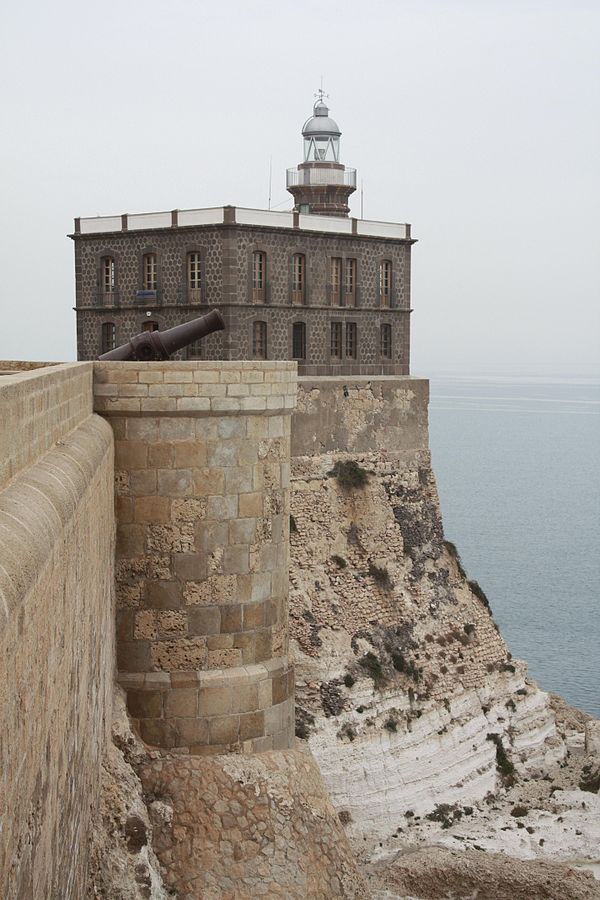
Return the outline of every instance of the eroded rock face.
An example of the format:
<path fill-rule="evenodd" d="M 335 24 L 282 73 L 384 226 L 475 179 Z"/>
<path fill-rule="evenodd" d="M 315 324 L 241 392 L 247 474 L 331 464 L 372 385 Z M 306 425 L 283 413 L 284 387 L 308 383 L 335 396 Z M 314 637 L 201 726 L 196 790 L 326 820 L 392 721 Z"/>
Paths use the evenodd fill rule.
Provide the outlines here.
<path fill-rule="evenodd" d="M 314 898 L 366 898 L 370 896 L 356 867 L 353 855 L 337 815 L 333 808 L 314 760 L 305 750 L 289 750 L 248 756 L 234 755 L 210 757 L 173 757 L 145 761 L 139 770 L 147 798 L 173 809 L 173 818 L 161 821 L 154 815 L 154 846 L 165 872 L 165 881 L 179 896 L 191 900 L 253 900 L 258 897 L 295 899 Z"/>
<path fill-rule="evenodd" d="M 88 900 L 165 900 L 172 896 L 164 886 L 158 861 L 152 848 L 153 825 L 143 797 L 141 783 L 133 768 L 146 757 L 146 749 L 132 731 L 128 719 L 122 690 L 115 686 L 112 732 L 112 742 L 108 744 L 102 764 L 101 805 L 94 822 L 90 850 L 90 863 Z M 152 811 L 153 820 L 170 816 L 170 811 L 166 808 Z"/>
<path fill-rule="evenodd" d="M 441 803 L 476 803 L 519 776 L 538 776 L 565 757 L 565 744 L 557 733 L 547 695 L 528 680 L 525 664 L 512 660 L 493 620 L 484 594 L 464 573 L 454 546 L 445 542 L 436 488 L 427 451 L 411 453 L 329 454 L 294 459 L 291 507 L 296 529 L 291 535 L 290 627 L 296 650 L 298 734 L 309 742 L 336 807 L 351 816 L 350 835 L 378 841 L 395 831 L 407 810 L 422 816 Z M 335 475 L 338 461 L 350 460 L 368 473 L 364 486 L 343 486 Z"/>
<path fill-rule="evenodd" d="M 422 900 L 471 900 L 476 897 L 492 900 L 584 900 L 597 900 L 600 896 L 600 886 L 590 872 L 579 871 L 552 862 L 508 860 L 504 855 L 472 850 L 460 852 L 439 848 L 400 853 L 384 870 L 377 866 L 373 867 L 374 874 L 380 876 L 372 879 L 379 889 L 378 896 L 393 898 L 413 897 Z"/>

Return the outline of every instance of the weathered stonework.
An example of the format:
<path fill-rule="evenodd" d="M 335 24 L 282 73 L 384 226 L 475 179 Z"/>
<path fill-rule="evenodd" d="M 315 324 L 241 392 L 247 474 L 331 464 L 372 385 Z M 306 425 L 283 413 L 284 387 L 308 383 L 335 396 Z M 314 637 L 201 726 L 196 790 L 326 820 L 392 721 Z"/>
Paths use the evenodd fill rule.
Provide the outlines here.
<path fill-rule="evenodd" d="M 11 374 L 0 378 L 0 406 L 4 415 L 0 437 L 0 617 L 2 621 L 0 644 L 0 896 L 5 899 L 54 898 L 77 900 L 85 896 L 90 815 L 99 802 L 100 761 L 109 733 L 114 664 L 113 560 L 114 556 L 113 445 L 111 430 L 102 419 L 92 414 L 92 365 L 74 364 Z"/>
<path fill-rule="evenodd" d="M 293 737 L 293 672 L 287 663 L 288 635 L 287 629 L 290 413 L 296 401 L 295 363 L 249 363 L 168 362 L 164 363 L 96 363 L 95 368 L 95 408 L 109 419 L 115 435 L 115 475 L 117 518 L 117 657 L 121 683 L 128 689 L 128 707 L 145 741 L 156 746 L 210 752 L 288 747 Z"/>

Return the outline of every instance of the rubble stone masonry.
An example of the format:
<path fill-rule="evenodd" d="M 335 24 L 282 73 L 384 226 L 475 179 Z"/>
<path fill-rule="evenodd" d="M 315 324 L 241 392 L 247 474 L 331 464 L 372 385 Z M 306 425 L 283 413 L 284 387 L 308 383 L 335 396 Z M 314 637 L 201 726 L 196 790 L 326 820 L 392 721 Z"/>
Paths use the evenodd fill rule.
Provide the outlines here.
<path fill-rule="evenodd" d="M 5 900 L 48 898 L 79 900 L 86 895 L 87 853 L 91 812 L 99 803 L 101 755 L 108 738 L 114 674 L 113 583 L 114 524 L 113 501 L 113 438 L 107 423 L 92 413 L 92 363 L 72 364 L 19 372 L 15 366 L 0 363 L 0 399 L 3 420 L 0 432 L 0 615 L 2 622 L 0 649 L 0 896 Z"/>
<path fill-rule="evenodd" d="M 165 749 L 191 753 L 248 752 L 290 747 L 294 738 L 293 671 L 287 660 L 290 417 L 296 402 L 296 364 L 291 362 L 193 362 L 95 363 L 95 410 L 109 419 L 115 435 L 115 478 L 117 521 L 117 644 L 119 679 L 127 693 L 129 711 L 146 743 Z"/>

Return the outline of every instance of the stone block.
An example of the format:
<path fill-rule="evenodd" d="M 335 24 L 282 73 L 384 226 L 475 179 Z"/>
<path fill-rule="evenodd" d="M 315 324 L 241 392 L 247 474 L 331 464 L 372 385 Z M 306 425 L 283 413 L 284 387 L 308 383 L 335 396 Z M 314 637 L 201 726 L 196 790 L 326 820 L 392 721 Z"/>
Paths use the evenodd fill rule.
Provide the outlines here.
<path fill-rule="evenodd" d="M 151 663 L 157 669 L 165 671 L 203 669 L 206 665 L 207 657 L 206 642 L 202 637 L 184 638 L 177 640 L 155 642 L 151 647 Z"/>
<path fill-rule="evenodd" d="M 139 672 L 148 671 L 151 666 L 150 644 L 145 641 L 133 640 L 135 641 L 122 641 L 117 644 L 117 669 L 127 672 Z"/>
<path fill-rule="evenodd" d="M 223 572 L 225 575 L 238 574 L 246 574 L 249 570 L 249 553 L 248 548 L 242 545 L 233 545 L 224 547 L 223 558 Z"/>
<path fill-rule="evenodd" d="M 242 609 L 243 620 L 242 631 L 254 631 L 264 627 L 265 621 L 265 600 L 260 602 L 243 604 Z"/>
<path fill-rule="evenodd" d="M 115 467 L 128 470 L 135 469 L 142 469 L 147 466 L 148 456 L 148 443 L 144 441 L 122 440 L 124 441 L 115 441 Z"/>
<path fill-rule="evenodd" d="M 207 450 L 205 442 L 199 440 L 194 438 L 193 440 L 185 441 L 174 444 L 174 463 L 177 468 L 201 468 L 206 466 L 207 456 Z"/>
<path fill-rule="evenodd" d="M 185 554 L 174 554 L 172 558 L 174 571 L 177 578 L 184 582 L 193 581 L 202 581 L 206 576 L 207 569 L 206 556 L 204 553 L 189 553 Z"/>
<path fill-rule="evenodd" d="M 169 468 L 173 465 L 174 451 L 174 445 L 171 443 L 152 443 L 148 445 L 148 465 L 157 468 Z"/>
<path fill-rule="evenodd" d="M 137 719 L 144 718 L 161 718 L 163 710 L 163 692 L 148 690 L 133 690 L 129 689 L 127 692 L 127 708 L 129 713 L 132 717 Z"/>
<path fill-rule="evenodd" d="M 188 397 L 184 396 L 177 399 L 177 410 L 186 411 L 209 411 L 211 408 L 211 400 L 207 397 Z"/>
<path fill-rule="evenodd" d="M 165 717 L 188 717 L 197 716 L 198 706 L 198 687 L 194 688 L 181 688 L 165 692 L 164 699 L 164 713 Z"/>
<path fill-rule="evenodd" d="M 240 684 L 232 694 L 232 712 L 242 713 L 255 711 L 259 709 L 258 692 L 258 684 Z"/>
<path fill-rule="evenodd" d="M 117 556 L 127 558 L 141 556 L 144 552 L 145 530 L 142 525 L 124 525 L 117 526 L 116 550 Z"/>
<path fill-rule="evenodd" d="M 221 523 L 213 521 L 207 523 L 202 522 L 196 526 L 196 546 L 201 550 L 210 552 L 219 547 L 225 546 L 229 540 L 229 527 L 227 522 Z M 234 524 L 236 520 L 232 520 L 231 524 Z"/>
<path fill-rule="evenodd" d="M 150 443 L 157 441 L 159 433 L 159 419 L 154 417 L 146 417 L 134 418 L 132 417 L 127 419 L 127 438 L 132 441 L 136 440 L 143 441 Z"/>
<path fill-rule="evenodd" d="M 242 657 L 242 663 L 245 665 L 254 663 L 256 654 L 256 641 L 254 632 L 234 634 L 234 647 L 240 650 Z"/>
<path fill-rule="evenodd" d="M 234 635 L 221 633 L 217 635 L 215 634 L 207 636 L 207 647 L 209 651 L 230 649 L 234 647 Z"/>
<path fill-rule="evenodd" d="M 258 694 L 258 704 L 257 708 L 264 709 L 271 707 L 273 703 L 272 694 L 272 680 L 269 678 L 265 678 L 259 682 L 257 686 Z"/>
<path fill-rule="evenodd" d="M 225 417 L 217 419 L 217 431 L 219 439 L 245 438 L 247 433 L 247 418 L 243 417 Z"/>
<path fill-rule="evenodd" d="M 228 467 L 225 471 L 225 490 L 227 494 L 234 494 L 247 493 L 253 491 L 254 481 L 254 472 L 252 467 L 248 466 L 246 467 Z"/>
<path fill-rule="evenodd" d="M 238 742 L 239 736 L 239 716 L 229 716 L 216 718 L 209 721 L 209 744 L 230 745 Z"/>
<path fill-rule="evenodd" d="M 239 444 L 237 440 L 233 439 L 229 439 L 224 441 L 209 442 L 207 446 L 207 464 L 212 467 L 230 467 L 237 466 L 238 458 L 238 450 Z"/>
<path fill-rule="evenodd" d="M 159 432 L 160 440 L 169 442 L 184 441 L 193 439 L 195 435 L 195 420 L 187 417 L 164 417 L 160 419 Z"/>
<path fill-rule="evenodd" d="M 195 635 L 200 635 L 219 634 L 221 630 L 221 612 L 219 606 L 198 606 L 189 608 L 188 613 L 188 625 L 189 633 Z"/>
<path fill-rule="evenodd" d="M 250 600 L 253 602 L 265 601 L 270 598 L 271 592 L 271 574 L 268 572 L 258 572 L 252 575 L 252 584 Z"/>
<path fill-rule="evenodd" d="M 272 654 L 272 636 L 270 628 L 263 631 L 257 632 L 255 636 L 255 661 L 259 662 L 270 659 Z"/>
<path fill-rule="evenodd" d="M 221 633 L 236 633 L 242 631 L 242 607 L 238 604 L 232 604 L 221 607 Z"/>
<path fill-rule="evenodd" d="M 154 609 L 176 609 L 182 606 L 181 586 L 178 582 L 170 581 L 152 581 L 147 584 L 147 604 Z"/>
<path fill-rule="evenodd" d="M 210 495 L 223 495 L 225 488 L 225 475 L 224 470 L 212 469 L 207 468 L 203 469 L 194 469 L 192 470 L 194 491 L 195 496 L 202 497 L 206 497 Z"/>
<path fill-rule="evenodd" d="M 157 470 L 158 485 L 158 493 L 164 496 L 188 496 L 193 493 L 193 486 L 191 469 L 178 468 L 174 469 L 161 469 Z M 175 455 L 177 455 L 177 445 L 175 445 Z"/>
<path fill-rule="evenodd" d="M 288 697 L 288 683 L 287 672 L 273 678 L 272 683 L 272 699 L 273 705 L 282 704 Z"/>
<path fill-rule="evenodd" d="M 231 496 L 209 496 L 207 504 L 207 519 L 214 520 L 221 522 L 225 520 L 238 518 L 238 495 Z"/>
<path fill-rule="evenodd" d="M 139 724 L 141 737 L 147 744 L 168 749 L 177 745 L 177 733 L 175 727 L 170 721 L 162 719 L 141 719 Z"/>
<path fill-rule="evenodd" d="M 133 522 L 134 512 L 134 501 L 132 497 L 125 495 L 115 495 L 115 513 L 116 521 L 120 524 L 130 524 Z"/>
<path fill-rule="evenodd" d="M 172 609 L 154 611 L 156 622 L 156 630 L 159 638 L 165 638 L 185 635 L 188 630 L 188 620 L 186 612 Z"/>
<path fill-rule="evenodd" d="M 208 744 L 209 736 L 209 726 L 207 721 L 194 717 L 192 718 L 175 718 L 172 723 L 178 736 L 177 746 L 185 746 L 189 747 Z"/>
<path fill-rule="evenodd" d="M 136 522 L 149 524 L 154 523 L 166 523 L 170 521 L 171 515 L 171 502 L 169 498 L 161 496 L 154 495 L 147 497 L 135 497 L 134 516 Z"/>
<path fill-rule="evenodd" d="M 152 469 L 144 469 L 140 470 L 131 470 L 129 473 L 129 488 L 132 494 L 136 496 L 146 496 L 156 494 L 157 490 L 157 477 L 156 470 Z"/>
<path fill-rule="evenodd" d="M 264 711 L 256 711 L 240 715 L 239 737 L 242 741 L 264 736 Z"/>
<path fill-rule="evenodd" d="M 239 495 L 239 515 L 243 518 L 253 518 L 262 517 L 264 510 L 264 496 L 262 492 L 250 492 Z"/>
<path fill-rule="evenodd" d="M 250 544 L 254 541 L 256 529 L 256 519 L 252 518 L 239 518 L 230 522 L 229 529 L 229 542 L 232 544 Z"/>
<path fill-rule="evenodd" d="M 231 712 L 232 698 L 232 691 L 230 687 L 201 687 L 199 692 L 198 709 L 198 715 L 206 717 L 221 716 Z"/>
<path fill-rule="evenodd" d="M 135 613 L 134 609 L 118 609 L 116 612 L 116 629 L 117 639 L 120 641 L 124 640 L 125 641 L 133 639 L 133 628 Z"/>

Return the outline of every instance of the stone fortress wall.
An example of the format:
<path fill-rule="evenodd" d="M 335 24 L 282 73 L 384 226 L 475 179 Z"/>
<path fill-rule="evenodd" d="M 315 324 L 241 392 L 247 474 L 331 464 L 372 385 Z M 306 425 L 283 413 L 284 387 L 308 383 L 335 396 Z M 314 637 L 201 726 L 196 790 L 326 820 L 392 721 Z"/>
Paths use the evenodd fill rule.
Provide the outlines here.
<path fill-rule="evenodd" d="M 1 428 L 0 433 L 0 615 L 2 619 L 0 662 L 0 894 L 3 898 L 84 897 L 87 877 L 87 850 L 90 815 L 99 802 L 101 757 L 108 738 L 114 668 L 113 558 L 114 554 L 113 453 L 111 429 L 92 409 L 92 363 L 61 365 L 24 372 L 0 362 L 0 370 L 11 373 L 0 377 Z"/>
<path fill-rule="evenodd" d="M 302 379 L 298 390 L 294 362 L 81 363 L 5 375 L 0 383 L 6 426 L 2 433 L 0 515 L 4 541 L 0 582 L 5 618 L 3 700 L 2 779 L 3 831 L 0 888 L 6 898 L 38 896 L 84 897 L 90 813 L 97 809 L 100 759 L 109 739 L 109 713 L 116 657 L 132 720 L 146 742 L 164 756 L 165 773 L 174 759 L 211 754 L 279 751 L 294 747 L 294 674 L 288 658 L 289 463 L 293 457 L 295 488 L 302 491 L 303 472 L 329 464 L 329 451 L 380 453 L 393 443 L 400 454 L 427 453 L 427 383 L 416 379 Z M 113 485 L 116 505 L 116 573 L 114 559 Z M 112 602 L 116 574 L 117 609 Z"/>
<path fill-rule="evenodd" d="M 129 711 L 146 742 L 170 750 L 219 753 L 239 748 L 247 752 L 290 747 L 294 741 L 293 671 L 287 659 L 288 637 L 287 624 L 290 418 L 296 399 L 296 366 L 288 362 L 229 362 L 101 363 L 95 365 L 95 408 L 110 421 L 115 435 L 115 474 L 117 513 L 117 652 L 120 684 L 127 689 Z"/>

